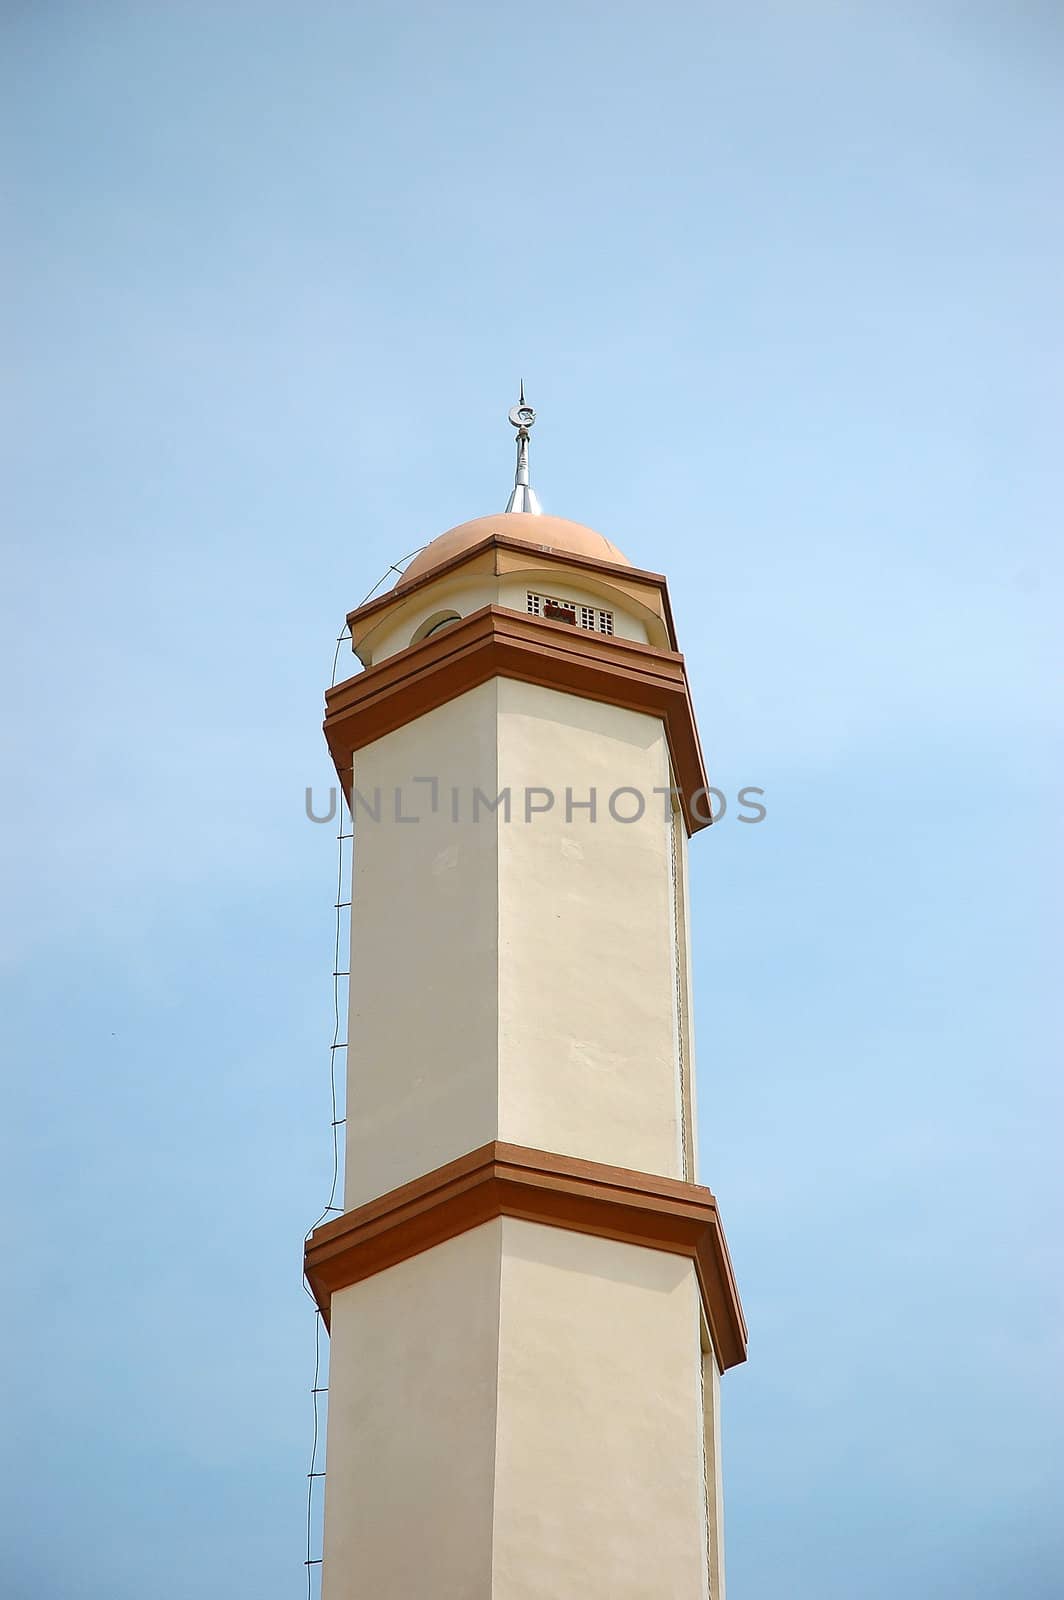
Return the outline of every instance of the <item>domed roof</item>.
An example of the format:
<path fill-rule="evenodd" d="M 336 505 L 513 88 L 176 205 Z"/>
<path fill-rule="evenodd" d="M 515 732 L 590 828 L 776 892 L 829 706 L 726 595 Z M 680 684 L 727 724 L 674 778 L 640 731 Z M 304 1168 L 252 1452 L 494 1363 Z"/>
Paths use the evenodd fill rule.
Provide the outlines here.
<path fill-rule="evenodd" d="M 561 554 L 570 554 L 625 566 L 633 565 L 626 556 L 603 535 L 580 524 L 555 516 L 522 512 L 505 512 L 471 520 L 455 527 L 437 537 L 421 551 L 407 567 L 394 588 L 400 589 L 467 551 L 495 533 L 518 539 Z"/>

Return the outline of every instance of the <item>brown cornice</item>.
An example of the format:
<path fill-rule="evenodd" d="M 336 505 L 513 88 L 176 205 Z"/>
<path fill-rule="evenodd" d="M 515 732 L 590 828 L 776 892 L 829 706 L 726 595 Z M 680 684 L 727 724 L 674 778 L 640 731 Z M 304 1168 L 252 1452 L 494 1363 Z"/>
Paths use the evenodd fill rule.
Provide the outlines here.
<path fill-rule="evenodd" d="M 416 593 L 421 589 L 465 566 L 473 563 L 487 551 L 495 549 L 517 552 L 559 565 L 592 572 L 620 584 L 653 588 L 660 594 L 670 641 L 675 648 L 676 636 L 667 582 L 664 575 L 647 570 L 576 554 L 496 532 L 407 583 L 400 579 L 395 587 L 355 608 L 346 616 L 350 628 Z"/>
<path fill-rule="evenodd" d="M 327 691 L 324 728 L 333 760 L 350 799 L 353 752 L 495 676 L 516 679 L 655 716 L 663 721 L 688 834 L 709 823 L 707 781 L 682 655 L 621 638 L 597 635 L 491 604 Z"/>
<path fill-rule="evenodd" d="M 716 1202 L 707 1187 L 499 1142 L 493 1142 L 315 1229 L 305 1247 L 305 1274 L 327 1326 L 332 1294 L 501 1215 L 607 1238 L 687 1257 L 694 1262 L 707 1323 L 722 1371 L 746 1360 L 747 1331 Z"/>

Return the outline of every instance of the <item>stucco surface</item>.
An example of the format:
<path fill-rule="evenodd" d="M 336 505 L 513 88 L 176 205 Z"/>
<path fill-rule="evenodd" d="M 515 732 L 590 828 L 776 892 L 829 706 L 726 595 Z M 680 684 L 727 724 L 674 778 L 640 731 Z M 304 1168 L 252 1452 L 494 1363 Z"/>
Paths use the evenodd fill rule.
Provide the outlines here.
<path fill-rule="evenodd" d="M 476 1600 L 490 1595 L 498 1361 L 501 1219 L 497 1219 L 336 1294 L 332 1306 L 322 1600 Z"/>
<path fill-rule="evenodd" d="M 411 1258 L 333 1296 L 323 1600 L 591 1600 L 705 1600 L 707 1581 L 698 1289 L 691 1262 L 664 1252 L 504 1217 Z"/>
<path fill-rule="evenodd" d="M 375 822 L 356 799 L 352 925 L 345 1197 L 349 1209 L 494 1139 L 669 1176 L 682 1176 L 673 865 L 663 791 L 671 781 L 666 739 L 659 719 L 513 680 L 499 679 L 474 689 L 359 751 L 354 765 L 357 793 L 381 809 Z M 621 822 L 609 813 L 610 796 L 623 787 L 618 814 L 645 807 L 638 821 Z M 490 800 L 509 788 L 510 815 L 476 803 L 474 789 Z M 540 806 L 552 795 L 550 810 L 525 815 L 526 790 Z M 431 810 L 431 788 L 416 777 L 436 779 L 437 810 Z M 596 790 L 595 820 L 583 806 Z"/>
<path fill-rule="evenodd" d="M 509 1218 L 503 1218 L 497 1450 L 492 1600 L 696 1600 L 707 1593 L 700 1390 L 699 1299 L 692 1263 L 660 1252 Z"/>
<path fill-rule="evenodd" d="M 499 779 L 516 794 L 541 786 L 555 795 L 553 808 L 529 823 L 499 828 L 499 1017 L 500 1139 L 668 1176 L 680 1176 L 670 838 L 662 790 L 671 782 L 663 724 L 655 718 L 525 683 L 505 679 L 499 683 Z M 634 815 L 640 796 L 646 807 L 638 821 L 622 822 L 610 814 L 609 799 L 620 787 L 636 792 L 617 797 L 615 809 L 622 816 Z M 596 794 L 595 819 L 581 804 Z M 566 790 L 572 790 L 573 807 L 567 816 Z"/>
<path fill-rule="evenodd" d="M 469 802 L 457 823 L 452 820 L 451 789 L 470 797 L 474 785 L 495 796 L 497 759 L 497 683 L 488 682 L 357 752 L 355 767 L 356 789 L 372 804 L 380 791 L 380 820 L 376 822 L 356 800 L 352 910 L 345 1193 L 346 1207 L 351 1209 L 498 1136 L 498 837 L 491 820 L 474 822 Z M 431 810 L 431 786 L 411 781 L 420 775 L 437 780 L 438 808 Z M 399 816 L 419 814 L 419 822 L 396 821 L 396 789 L 401 790 Z"/>

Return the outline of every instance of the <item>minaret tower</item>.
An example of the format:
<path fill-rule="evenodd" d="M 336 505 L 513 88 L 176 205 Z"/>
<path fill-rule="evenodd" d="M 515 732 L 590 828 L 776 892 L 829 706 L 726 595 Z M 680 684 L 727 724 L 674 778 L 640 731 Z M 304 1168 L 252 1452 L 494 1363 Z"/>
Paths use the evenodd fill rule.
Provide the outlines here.
<path fill-rule="evenodd" d="M 306 1276 L 331 1331 L 323 1600 L 720 1600 L 724 1593 L 719 1415 L 719 1375 L 745 1358 L 746 1331 L 715 1200 L 696 1180 L 694 1071 L 687 902 L 687 838 L 710 821 L 707 782 L 664 577 L 632 565 L 602 534 L 542 512 L 528 480 L 529 433 L 536 417 L 522 393 L 509 418 L 517 430 L 518 472 L 508 511 L 456 526 L 425 547 L 390 591 L 350 613 L 353 647 L 365 670 L 327 692 L 326 738 L 354 811 L 345 1213 L 315 1231 L 306 1245 Z"/>

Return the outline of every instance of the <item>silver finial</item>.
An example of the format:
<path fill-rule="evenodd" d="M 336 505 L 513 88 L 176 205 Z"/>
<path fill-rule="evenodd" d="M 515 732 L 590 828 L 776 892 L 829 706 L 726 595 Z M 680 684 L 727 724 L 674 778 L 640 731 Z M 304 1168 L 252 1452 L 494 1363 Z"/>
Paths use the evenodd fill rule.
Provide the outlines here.
<path fill-rule="evenodd" d="M 528 448 L 529 440 L 529 431 L 536 421 L 536 414 L 533 408 L 525 403 L 523 379 L 520 384 L 519 403 L 508 411 L 509 421 L 517 431 L 517 464 L 514 488 L 506 508 L 507 513 L 520 512 L 536 515 L 542 515 L 542 508 L 529 482 Z"/>

